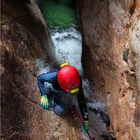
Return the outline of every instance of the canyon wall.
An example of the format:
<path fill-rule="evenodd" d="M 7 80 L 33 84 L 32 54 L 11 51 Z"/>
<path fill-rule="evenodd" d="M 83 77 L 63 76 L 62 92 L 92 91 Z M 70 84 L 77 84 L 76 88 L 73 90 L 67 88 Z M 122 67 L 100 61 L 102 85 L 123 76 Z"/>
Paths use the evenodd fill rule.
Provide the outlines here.
<path fill-rule="evenodd" d="M 46 26 L 41 13 L 36 3 L 33 1 L 25 0 L 27 1 L 4 0 L 6 1 L 2 1 L 2 9 L 1 32 L 1 39 L 0 43 L 1 49 L 0 54 L 1 64 L 0 68 L 1 78 L 1 139 L 4 140 L 31 140 L 46 140 L 44 139 L 53 140 L 57 139 L 66 140 L 77 140 L 81 139 L 78 129 L 76 128 L 71 119 L 67 119 L 58 117 L 51 111 L 43 110 L 38 104 L 40 97 L 39 89 L 38 89 L 36 77 L 39 69 L 36 64 L 36 60 L 43 59 L 45 64 L 51 62 L 45 50 L 43 49 L 47 43 L 48 38 L 49 38 Z"/>
<path fill-rule="evenodd" d="M 87 76 L 93 91 L 92 97 L 97 100 L 101 100 L 105 102 L 107 107 L 107 111 L 109 115 L 111 123 L 110 127 L 110 131 L 113 131 L 115 133 L 117 140 L 140 140 L 140 0 L 85 0 L 77 0 L 77 9 L 80 25 L 81 31 L 83 34 L 83 56 L 82 60 L 84 68 L 85 74 Z"/>

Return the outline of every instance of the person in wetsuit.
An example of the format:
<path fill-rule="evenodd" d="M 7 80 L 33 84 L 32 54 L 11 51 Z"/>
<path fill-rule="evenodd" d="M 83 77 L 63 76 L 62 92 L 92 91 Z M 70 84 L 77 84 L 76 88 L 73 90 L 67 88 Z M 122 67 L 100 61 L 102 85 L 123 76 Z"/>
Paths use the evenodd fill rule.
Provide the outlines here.
<path fill-rule="evenodd" d="M 71 66 L 67 63 L 63 63 L 60 68 L 52 72 L 44 73 L 38 76 L 37 79 L 38 86 L 40 90 L 41 96 L 40 103 L 39 101 L 40 106 L 44 109 L 48 109 L 49 107 L 49 99 L 51 99 L 53 98 L 53 103 L 54 101 L 53 108 L 54 112 L 58 115 L 63 115 L 66 110 L 69 105 L 63 104 L 63 101 L 62 101 L 60 96 L 64 96 L 61 94 L 64 94 L 75 95 L 77 98 L 80 110 L 83 120 L 83 127 L 84 131 L 87 131 L 88 127 L 88 116 L 87 107 L 85 101 L 85 97 L 83 91 L 82 84 L 82 80 L 76 68 L 72 66 Z M 49 91 L 47 92 L 46 93 L 45 86 L 45 82 L 51 83 L 52 86 L 54 90 L 53 90 L 50 88 L 46 89 Z M 63 91 L 62 93 L 58 92 L 54 92 L 57 91 Z M 50 98 L 51 96 L 52 98 Z"/>

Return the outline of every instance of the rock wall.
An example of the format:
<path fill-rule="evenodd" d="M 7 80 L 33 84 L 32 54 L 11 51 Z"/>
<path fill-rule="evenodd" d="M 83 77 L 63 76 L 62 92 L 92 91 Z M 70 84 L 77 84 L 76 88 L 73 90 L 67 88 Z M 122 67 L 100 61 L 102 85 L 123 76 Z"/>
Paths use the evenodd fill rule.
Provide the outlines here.
<path fill-rule="evenodd" d="M 77 10 L 79 18 L 81 29 L 82 34 L 83 32 L 83 56 L 82 60 L 84 67 L 85 73 L 89 80 L 93 91 L 92 97 L 105 102 L 107 106 L 108 113 L 110 117 L 111 124 L 110 128 L 115 134 L 117 140 L 140 140 L 140 134 L 140 97 L 140 0 L 101 0 L 77 0 Z"/>
<path fill-rule="evenodd" d="M 40 98 L 40 94 L 37 86 L 36 75 L 37 77 L 38 68 L 35 63 L 38 58 L 43 58 L 48 64 L 50 61 L 49 57 L 46 54 L 46 52 L 43 48 L 46 44 L 49 37 L 48 35 L 46 26 L 41 13 L 36 4 L 32 1 L 17 1 L 6 0 L 2 2 L 2 9 L 1 32 L 1 39 L 0 43 L 1 49 L 0 54 L 1 64 L 0 68 L 1 78 L 1 139 L 4 140 L 8 139 L 9 140 L 47 140 L 45 139 L 52 140 L 58 139 L 65 140 L 77 140 L 81 139 L 79 132 L 74 126 L 71 119 L 67 119 L 61 118 L 57 116 L 51 111 L 45 111 L 37 104 Z"/>

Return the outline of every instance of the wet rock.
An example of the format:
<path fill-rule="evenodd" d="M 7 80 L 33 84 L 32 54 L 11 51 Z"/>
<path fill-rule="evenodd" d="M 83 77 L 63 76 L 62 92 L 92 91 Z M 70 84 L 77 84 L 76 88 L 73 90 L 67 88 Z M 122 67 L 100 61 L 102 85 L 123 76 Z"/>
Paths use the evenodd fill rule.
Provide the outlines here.
<path fill-rule="evenodd" d="M 140 93 L 140 57 L 140 19 L 139 20 L 140 14 L 140 0 L 131 0 L 126 1 L 116 0 L 109 0 L 105 1 L 93 0 L 95 1 L 89 0 L 85 1 L 77 0 L 77 9 L 81 26 L 81 30 L 83 33 L 83 59 L 82 59 L 85 70 L 85 73 L 89 80 L 93 91 L 92 98 L 106 102 L 107 108 L 107 113 L 109 114 L 110 122 L 111 123 L 110 128 L 116 135 L 116 139 L 121 140 L 139 140 L 140 138 L 139 122 L 140 122 L 139 112 L 140 104 L 139 105 Z M 95 126 L 98 127 L 98 125 Z"/>
<path fill-rule="evenodd" d="M 72 124 L 72 120 L 67 120 L 63 118 L 56 116 L 53 112 L 49 111 L 45 111 L 37 104 L 40 98 L 40 94 L 37 85 L 36 77 L 39 69 L 36 65 L 36 59 L 43 58 L 47 63 L 51 62 L 43 47 L 46 45 L 49 37 L 47 32 L 47 28 L 41 14 L 39 9 L 34 1 L 14 1 L 6 0 L 2 2 L 2 12 L 1 31 L 2 35 L 0 43 L 1 48 L 0 55 L 1 63 L 0 67 L 1 79 L 1 133 L 1 139 L 16 140 L 33 140 L 58 139 L 65 140 L 67 139 L 72 140 L 81 139 L 79 132 Z"/>

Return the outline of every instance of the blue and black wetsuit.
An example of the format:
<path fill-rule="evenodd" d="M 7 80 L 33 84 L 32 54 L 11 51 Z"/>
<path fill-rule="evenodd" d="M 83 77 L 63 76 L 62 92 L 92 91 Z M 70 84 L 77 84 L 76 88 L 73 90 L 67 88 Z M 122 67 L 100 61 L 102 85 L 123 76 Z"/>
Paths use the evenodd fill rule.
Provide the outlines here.
<path fill-rule="evenodd" d="M 70 106 L 71 103 L 67 102 L 66 103 L 66 98 L 64 97 L 65 99 L 62 98 L 64 94 L 67 95 L 71 95 L 69 94 L 68 94 L 64 91 L 63 91 L 59 85 L 57 80 L 57 76 L 58 70 L 55 71 L 46 73 L 44 73 L 42 74 L 37 77 L 37 80 L 41 95 L 41 96 L 46 95 L 45 82 L 51 83 L 54 90 L 56 90 L 54 91 L 48 88 L 47 90 L 49 90 L 49 91 L 53 97 L 55 103 L 54 110 L 54 111 L 59 112 L 59 111 L 62 112 L 63 109 L 67 109 L 66 107 Z M 78 94 L 76 94 L 80 110 L 81 113 L 84 120 L 88 120 L 88 114 L 86 105 L 85 101 L 85 97 L 83 91 L 82 85 L 82 81 L 81 79 L 80 89 Z M 61 91 L 60 93 L 56 92 L 55 91 Z M 56 113 L 59 114 L 60 114 L 60 113 Z"/>

